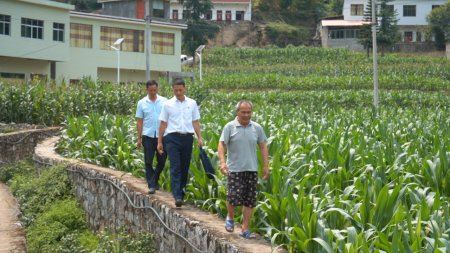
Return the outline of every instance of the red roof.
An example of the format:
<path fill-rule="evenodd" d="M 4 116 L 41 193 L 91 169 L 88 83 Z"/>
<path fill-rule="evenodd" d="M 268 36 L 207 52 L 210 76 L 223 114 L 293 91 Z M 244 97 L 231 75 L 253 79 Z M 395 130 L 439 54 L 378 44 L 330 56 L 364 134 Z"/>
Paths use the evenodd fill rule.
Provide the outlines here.
<path fill-rule="evenodd" d="M 210 1 L 214 4 L 219 3 L 241 3 L 250 4 L 251 0 L 212 0 Z"/>

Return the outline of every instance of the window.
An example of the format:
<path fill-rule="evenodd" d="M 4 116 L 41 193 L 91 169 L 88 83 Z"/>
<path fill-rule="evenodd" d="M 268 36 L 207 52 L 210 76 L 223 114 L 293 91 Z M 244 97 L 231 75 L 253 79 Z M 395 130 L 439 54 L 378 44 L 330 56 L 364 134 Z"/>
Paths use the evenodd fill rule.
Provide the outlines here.
<path fill-rule="evenodd" d="M 17 79 L 25 79 L 25 74 L 19 73 L 12 73 L 0 72 L 0 78 L 4 78 Z"/>
<path fill-rule="evenodd" d="M 216 17 L 217 21 L 222 21 L 222 17 L 223 19 L 222 14 L 222 10 L 217 10 L 217 19 Z"/>
<path fill-rule="evenodd" d="M 208 11 L 205 16 L 206 21 L 207 20 L 211 20 L 212 18 L 212 11 Z"/>
<path fill-rule="evenodd" d="M 230 10 L 228 10 L 228 12 L 227 10 L 225 14 L 226 20 L 227 22 L 228 20 L 228 22 L 232 20 L 232 14 Z"/>
<path fill-rule="evenodd" d="M 404 32 L 404 42 L 412 42 L 413 40 L 413 32 Z"/>
<path fill-rule="evenodd" d="M 415 17 L 416 15 L 416 5 L 404 5 L 403 8 L 403 16 L 406 17 Z"/>
<path fill-rule="evenodd" d="M 443 5 L 432 5 L 432 10 L 436 8 L 438 8 L 442 6 Z"/>
<path fill-rule="evenodd" d="M 114 50 L 110 47 L 118 38 L 124 38 L 124 39 L 120 46 L 122 51 L 135 52 L 144 52 L 144 31 L 138 30 L 127 29 L 110 27 L 106 27 L 102 26 L 100 29 L 101 36 L 100 39 L 100 49 L 109 50 Z"/>
<path fill-rule="evenodd" d="M 11 35 L 10 32 L 11 20 L 11 16 L 7 15 L 4 15 L 0 14 L 0 35 Z"/>
<path fill-rule="evenodd" d="M 43 39 L 43 21 L 34 19 L 22 18 L 21 32 L 21 36 L 24 37 L 38 39 Z"/>
<path fill-rule="evenodd" d="M 175 34 L 171 33 L 156 32 L 152 32 L 152 38 L 151 36 L 152 42 L 152 51 L 151 51 L 153 54 L 157 54 L 174 55 L 175 41 Z"/>
<path fill-rule="evenodd" d="M 71 23 L 70 26 L 70 47 L 88 48 L 92 48 L 92 25 L 80 24 L 75 23 Z"/>
<path fill-rule="evenodd" d="M 416 42 L 422 42 L 422 33 L 418 31 L 417 33 L 416 31 Z"/>
<path fill-rule="evenodd" d="M 246 12 L 242 11 L 236 11 L 236 20 L 244 20 L 244 13 Z"/>
<path fill-rule="evenodd" d="M 172 19 L 174 20 L 178 20 L 178 10 L 173 10 L 172 15 Z"/>
<path fill-rule="evenodd" d="M 330 31 L 330 37 L 333 39 L 344 39 L 344 30 L 334 30 Z"/>
<path fill-rule="evenodd" d="M 358 38 L 360 29 L 344 29 L 342 30 L 331 30 L 329 35 L 331 39 L 347 39 Z"/>
<path fill-rule="evenodd" d="M 56 41 L 64 42 L 64 29 L 65 25 L 62 23 L 53 23 L 53 40 Z"/>
<path fill-rule="evenodd" d="M 362 4 L 351 4 L 351 16 L 363 16 L 364 14 L 364 5 Z"/>

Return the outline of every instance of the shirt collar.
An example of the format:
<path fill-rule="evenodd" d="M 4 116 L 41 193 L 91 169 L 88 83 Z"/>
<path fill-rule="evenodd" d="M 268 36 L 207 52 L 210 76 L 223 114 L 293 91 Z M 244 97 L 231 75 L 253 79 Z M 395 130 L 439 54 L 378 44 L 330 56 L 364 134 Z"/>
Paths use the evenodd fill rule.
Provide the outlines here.
<path fill-rule="evenodd" d="M 161 98 L 162 97 L 157 94 L 157 98 L 156 98 L 155 102 L 151 101 L 148 95 L 148 93 L 145 97 L 147 102 L 154 103 L 158 102 Z"/>
<path fill-rule="evenodd" d="M 233 123 L 234 126 L 245 127 L 239 123 L 238 118 L 237 116 L 236 116 L 233 122 Z M 249 124 L 247 126 L 253 125 L 252 124 L 252 120 L 250 120 Z"/>

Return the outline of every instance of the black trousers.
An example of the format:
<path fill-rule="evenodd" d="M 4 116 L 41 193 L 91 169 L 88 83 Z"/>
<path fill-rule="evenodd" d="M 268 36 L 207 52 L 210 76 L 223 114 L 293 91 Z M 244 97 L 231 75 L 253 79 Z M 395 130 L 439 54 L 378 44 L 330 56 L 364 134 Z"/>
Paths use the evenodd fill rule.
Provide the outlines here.
<path fill-rule="evenodd" d="M 158 138 L 152 138 L 144 135 L 142 138 L 142 142 L 144 149 L 144 156 L 145 164 L 146 178 L 149 188 L 159 188 L 159 183 L 158 183 L 160 175 L 163 170 L 164 169 L 167 157 L 167 153 L 165 152 L 161 156 L 157 151 L 157 146 Z M 156 159 L 157 163 L 155 169 L 153 166 L 153 161 L 156 153 Z"/>

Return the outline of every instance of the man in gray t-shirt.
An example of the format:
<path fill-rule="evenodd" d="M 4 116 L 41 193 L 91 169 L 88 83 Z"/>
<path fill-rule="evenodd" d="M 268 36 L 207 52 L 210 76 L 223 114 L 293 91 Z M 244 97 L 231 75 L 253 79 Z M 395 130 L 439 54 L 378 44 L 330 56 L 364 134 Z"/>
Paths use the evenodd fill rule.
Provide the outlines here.
<path fill-rule="evenodd" d="M 219 143 L 218 150 L 221 172 L 228 177 L 227 208 L 228 212 L 225 223 L 225 229 L 229 232 L 234 232 L 234 212 L 235 206 L 243 206 L 243 217 L 242 230 L 240 236 L 250 240 L 255 237 L 249 229 L 250 222 L 256 202 L 257 186 L 258 181 L 257 177 L 258 169 L 256 146 L 259 146 L 263 160 L 263 180 L 268 179 L 269 175 L 267 140 L 266 136 L 262 128 L 258 123 L 251 121 L 252 109 L 252 102 L 243 100 L 236 105 L 236 111 L 237 117 L 232 121 L 226 124 L 222 132 Z M 225 153 L 227 153 L 227 159 L 225 163 Z"/>

